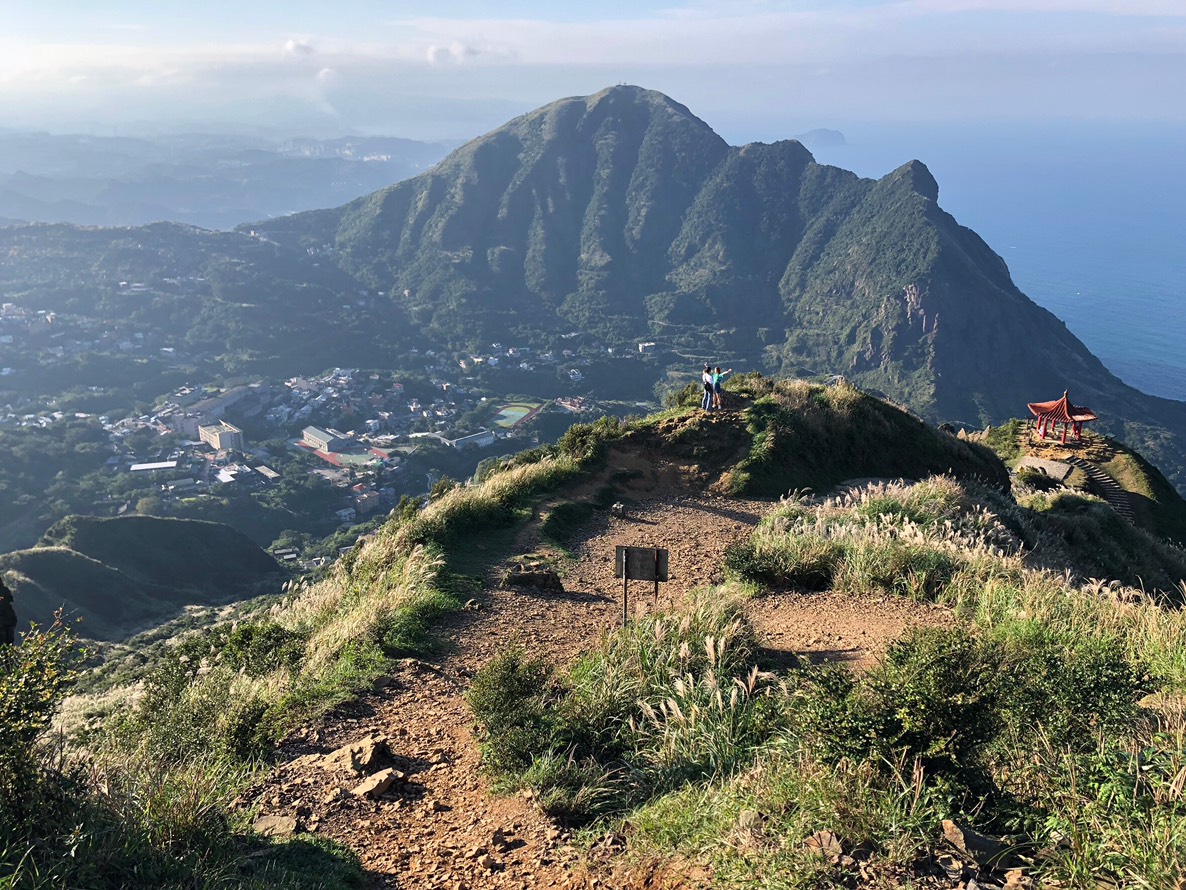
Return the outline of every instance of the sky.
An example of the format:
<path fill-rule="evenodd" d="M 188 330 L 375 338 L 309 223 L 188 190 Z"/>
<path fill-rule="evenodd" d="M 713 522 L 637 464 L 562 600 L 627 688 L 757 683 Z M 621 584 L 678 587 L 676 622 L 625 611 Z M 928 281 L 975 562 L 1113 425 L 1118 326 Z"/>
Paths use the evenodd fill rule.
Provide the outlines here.
<path fill-rule="evenodd" d="M 1183 124 L 1186 116 L 1179 85 L 1186 84 L 1186 0 L 613 0 L 591 3 L 461 0 L 394 2 L 346 0 L 203 0 L 0 0 L 0 126 L 111 134 L 153 122 L 175 126 L 269 127 L 307 135 L 375 133 L 432 139 L 465 139 L 551 100 L 628 82 L 665 92 L 689 107 L 732 143 L 780 138 L 810 129 L 863 123 L 1076 122 Z"/>

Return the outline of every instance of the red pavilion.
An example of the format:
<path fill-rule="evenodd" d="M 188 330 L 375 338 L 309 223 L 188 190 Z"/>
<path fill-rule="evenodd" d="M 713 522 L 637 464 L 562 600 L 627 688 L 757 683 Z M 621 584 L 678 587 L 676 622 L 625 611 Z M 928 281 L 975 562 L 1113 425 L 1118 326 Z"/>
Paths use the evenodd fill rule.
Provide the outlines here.
<path fill-rule="evenodd" d="M 1059 424 L 1063 425 L 1061 436 L 1062 443 L 1066 444 L 1068 428 L 1072 431 L 1076 440 L 1081 439 L 1083 424 L 1099 419 L 1089 408 L 1072 405 L 1065 390 L 1061 399 L 1045 402 L 1029 403 L 1028 408 L 1035 417 L 1035 421 L 1039 435 L 1044 439 L 1052 432 L 1056 432 Z"/>

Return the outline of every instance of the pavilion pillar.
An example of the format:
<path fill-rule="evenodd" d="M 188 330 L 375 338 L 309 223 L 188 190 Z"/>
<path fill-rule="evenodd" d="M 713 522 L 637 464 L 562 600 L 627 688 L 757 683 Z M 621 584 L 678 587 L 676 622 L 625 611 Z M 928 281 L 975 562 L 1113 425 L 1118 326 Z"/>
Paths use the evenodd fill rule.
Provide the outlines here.
<path fill-rule="evenodd" d="M 1064 421 L 1062 430 L 1061 441 L 1062 444 L 1066 444 L 1067 438 L 1067 431 L 1068 423 Z"/>

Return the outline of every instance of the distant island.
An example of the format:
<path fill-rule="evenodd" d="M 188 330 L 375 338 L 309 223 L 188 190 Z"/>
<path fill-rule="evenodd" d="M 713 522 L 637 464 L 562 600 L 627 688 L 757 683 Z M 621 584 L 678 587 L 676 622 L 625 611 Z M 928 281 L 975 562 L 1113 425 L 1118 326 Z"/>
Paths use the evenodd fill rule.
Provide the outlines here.
<path fill-rule="evenodd" d="M 848 144 L 844 134 L 838 130 L 822 128 L 817 128 L 794 137 L 808 148 L 813 150 L 837 148 Z"/>

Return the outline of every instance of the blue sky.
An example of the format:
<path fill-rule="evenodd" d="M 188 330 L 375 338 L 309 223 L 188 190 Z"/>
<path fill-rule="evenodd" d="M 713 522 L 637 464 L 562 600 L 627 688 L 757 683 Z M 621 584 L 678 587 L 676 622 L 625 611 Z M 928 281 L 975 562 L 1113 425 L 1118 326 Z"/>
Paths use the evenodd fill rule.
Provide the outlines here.
<path fill-rule="evenodd" d="M 135 121 L 209 122 L 271 126 L 296 132 L 382 132 L 424 138 L 464 138 L 559 96 L 588 93 L 621 81 L 663 90 L 691 108 L 733 142 L 774 138 L 806 129 L 859 122 L 1072 121 L 1183 123 L 1186 116 L 1178 85 L 1186 82 L 1186 0 L 748 0 L 556 2 L 381 2 L 282 0 L 179 2 L 172 0 L 0 0 L 0 121 L 9 126 L 43 126 L 62 131 Z"/>

